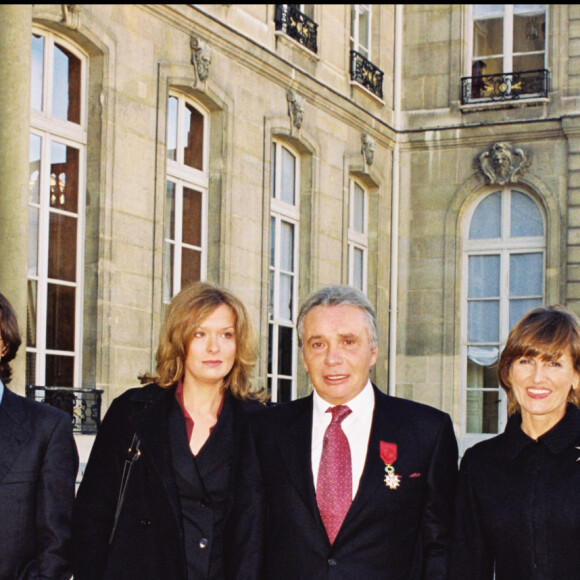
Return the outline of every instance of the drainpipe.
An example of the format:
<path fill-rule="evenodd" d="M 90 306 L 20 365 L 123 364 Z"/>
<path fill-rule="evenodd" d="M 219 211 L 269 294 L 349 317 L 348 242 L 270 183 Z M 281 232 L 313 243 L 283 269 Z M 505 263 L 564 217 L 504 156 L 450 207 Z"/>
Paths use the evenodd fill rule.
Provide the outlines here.
<path fill-rule="evenodd" d="M 393 96 L 395 139 L 392 160 L 392 185 L 391 220 L 390 292 L 388 373 L 388 394 L 395 396 L 396 391 L 397 323 L 398 305 L 399 227 L 400 174 L 400 156 L 398 134 L 400 127 L 401 101 L 402 66 L 403 16 L 404 5 L 396 4 L 395 9 L 394 84 Z"/>

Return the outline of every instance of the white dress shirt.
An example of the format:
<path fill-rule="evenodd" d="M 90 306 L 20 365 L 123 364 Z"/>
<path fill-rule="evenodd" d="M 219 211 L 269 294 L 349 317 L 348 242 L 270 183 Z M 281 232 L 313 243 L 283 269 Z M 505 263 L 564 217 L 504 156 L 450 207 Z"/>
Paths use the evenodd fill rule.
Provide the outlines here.
<path fill-rule="evenodd" d="M 341 423 L 344 432 L 348 440 L 351 452 L 352 470 L 352 496 L 355 497 L 366 459 L 375 401 L 372 385 L 370 379 L 361 392 L 346 404 L 352 411 Z M 313 416 L 311 448 L 312 471 L 316 490 L 319 466 L 322 452 L 324 434 L 332 418 L 332 414 L 325 411 L 333 406 L 322 399 L 314 390 L 313 395 Z"/>
<path fill-rule="evenodd" d="M 4 385 L 1 379 L 0 380 L 0 403 L 1 405 L 4 389 Z"/>

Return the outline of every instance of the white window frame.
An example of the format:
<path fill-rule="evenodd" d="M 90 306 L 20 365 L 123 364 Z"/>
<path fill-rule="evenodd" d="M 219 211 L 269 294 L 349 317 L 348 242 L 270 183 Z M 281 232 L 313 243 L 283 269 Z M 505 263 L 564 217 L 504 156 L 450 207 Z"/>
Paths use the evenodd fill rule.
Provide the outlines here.
<path fill-rule="evenodd" d="M 509 323 L 509 261 L 511 256 L 527 253 L 543 253 L 543 265 L 544 283 L 542 301 L 545 302 L 546 288 L 546 265 L 547 241 L 546 234 L 547 228 L 545 212 L 537 201 L 528 191 L 520 187 L 507 186 L 490 189 L 476 199 L 466 214 L 464 223 L 462 269 L 464 273 L 462 281 L 462 317 L 461 340 L 462 382 L 461 395 L 461 427 L 460 454 L 473 445 L 481 441 L 497 435 L 497 433 L 467 433 L 467 400 L 468 390 L 467 386 L 468 314 L 468 262 L 470 257 L 480 255 L 484 256 L 496 255 L 500 257 L 499 332 L 499 353 L 503 350 L 510 330 Z M 534 201 L 544 221 L 544 237 L 509 237 L 511 191 L 523 192 Z M 501 238 L 469 240 L 469 232 L 473 216 L 480 203 L 488 196 L 497 192 L 501 194 Z M 507 421 L 507 396 L 497 381 L 499 406 L 498 433 L 502 433 Z"/>
<path fill-rule="evenodd" d="M 77 47 L 50 31 L 35 27 L 32 31 L 33 35 L 44 37 L 43 92 L 42 110 L 31 109 L 31 119 L 30 134 L 41 138 L 41 152 L 39 182 L 39 203 L 29 201 L 29 207 L 38 211 L 37 270 L 33 272 L 28 267 L 28 280 L 36 283 L 36 318 L 34 322 L 35 346 L 26 346 L 27 357 L 35 356 L 34 385 L 46 386 L 46 356 L 61 356 L 74 358 L 73 371 L 73 384 L 65 386 L 77 387 L 82 386 L 82 346 L 83 324 L 84 282 L 86 172 L 88 69 L 88 56 Z M 62 46 L 81 61 L 80 97 L 80 124 L 51 116 L 54 44 Z M 46 332 L 48 283 L 75 288 L 74 351 L 64 351 L 47 348 Z M 51 214 L 59 214 L 76 218 L 77 222 L 75 282 L 56 280 L 48 278 L 49 223 Z M 79 150 L 77 213 L 58 209 L 50 206 L 51 145 L 55 142 Z"/>
<path fill-rule="evenodd" d="M 175 186 L 175 208 L 174 239 L 166 237 L 164 231 L 164 247 L 169 246 L 173 256 L 173 268 L 170 285 L 167 270 L 171 265 L 164 260 L 163 270 L 164 302 L 169 303 L 174 295 L 178 293 L 182 286 L 181 274 L 182 254 L 183 249 L 190 249 L 200 251 L 201 256 L 200 279 L 205 281 L 207 274 L 208 222 L 209 156 L 209 141 L 210 119 L 209 111 L 198 102 L 178 92 L 172 91 L 168 94 L 167 105 L 170 98 L 177 98 L 177 123 L 176 156 L 175 160 L 167 158 L 165 199 L 167 202 L 167 183 L 172 182 Z M 184 164 L 184 142 L 186 138 L 184 134 L 183 116 L 186 104 L 195 108 L 203 117 L 203 132 L 202 171 Z M 182 231 L 182 219 L 177 219 L 183 216 L 183 188 L 191 189 L 201 193 L 202 199 L 201 247 L 193 246 L 183 242 Z"/>
<path fill-rule="evenodd" d="M 295 399 L 297 395 L 297 348 L 296 321 L 298 309 L 298 297 L 300 213 L 299 207 L 300 191 L 300 156 L 296 150 L 281 141 L 273 139 L 272 153 L 276 158 L 271 160 L 273 164 L 273 172 L 271 186 L 274 190 L 270 192 L 271 212 L 271 219 L 274 223 L 274 256 L 270 258 L 269 266 L 270 278 L 274 280 L 274 287 L 269 289 L 272 302 L 272 309 L 268 314 L 268 324 L 272 339 L 269 349 L 271 354 L 271 372 L 267 373 L 272 387 L 277 387 L 279 379 L 291 381 L 291 400 Z M 292 226 L 294 231 L 293 242 L 293 254 L 292 261 L 294 268 L 292 275 L 292 320 L 282 318 L 279 311 L 280 297 L 280 274 L 291 274 L 282 270 L 281 265 L 281 239 L 282 223 L 286 223 Z M 282 152 L 284 148 L 295 158 L 294 195 L 295 204 L 291 204 L 282 200 L 279 196 L 273 194 L 281 192 L 282 172 Z M 293 336 L 291 356 L 293 375 L 283 375 L 278 372 L 278 346 L 279 330 L 281 326 L 292 329 Z M 273 402 L 278 402 L 278 388 L 272 388 L 271 397 Z"/>
<path fill-rule="evenodd" d="M 351 49 L 354 50 L 371 62 L 372 29 L 372 24 L 371 20 L 372 16 L 372 5 L 368 4 L 364 5 L 354 4 L 351 10 L 351 33 L 350 35 Z M 360 39 L 360 28 L 359 24 L 360 20 L 360 15 L 365 10 L 368 14 L 367 35 L 369 47 L 361 46 Z"/>
<path fill-rule="evenodd" d="M 357 288 L 366 294 L 367 288 L 368 264 L 368 191 L 359 183 L 353 179 L 349 179 L 349 216 L 348 239 L 348 284 L 355 287 L 354 255 L 357 250 L 361 252 L 363 257 L 362 262 L 362 287 Z M 363 195 L 363 214 L 362 218 L 363 222 L 362 232 L 358 231 L 354 228 L 355 212 L 354 196 L 356 187 L 360 189 Z"/>
<path fill-rule="evenodd" d="M 475 20 L 485 20 L 488 18 L 473 18 L 473 5 L 467 5 L 468 17 L 467 19 L 468 57 L 466 61 L 466 76 L 471 76 L 472 72 L 472 64 L 475 58 L 490 58 L 490 56 L 499 57 L 503 57 L 503 73 L 509 73 L 514 72 L 513 67 L 513 60 L 514 56 L 519 56 L 519 53 L 514 54 L 513 49 L 513 29 L 514 5 L 504 5 L 504 11 L 503 18 L 504 22 L 503 29 L 503 54 L 489 55 L 485 57 L 473 54 L 474 46 L 473 29 Z M 520 15 L 528 14 L 529 15 L 545 13 L 546 33 L 546 41 L 543 51 L 537 51 L 537 54 L 544 53 L 544 63 L 543 68 L 547 70 L 548 56 L 548 32 L 549 28 L 548 23 L 549 14 L 548 5 L 540 5 L 546 7 L 542 10 L 537 9 L 518 13 Z M 523 54 L 534 54 L 532 52 Z"/>

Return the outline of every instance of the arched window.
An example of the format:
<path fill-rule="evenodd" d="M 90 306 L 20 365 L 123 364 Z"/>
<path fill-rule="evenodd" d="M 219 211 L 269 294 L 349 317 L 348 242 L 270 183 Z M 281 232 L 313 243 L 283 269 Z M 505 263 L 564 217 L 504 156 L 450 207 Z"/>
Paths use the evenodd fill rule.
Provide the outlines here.
<path fill-rule="evenodd" d="M 463 342 L 465 353 L 463 412 L 463 449 L 484 438 L 502 431 L 506 420 L 505 396 L 497 380 L 497 362 L 510 330 L 525 313 L 544 303 L 545 273 L 545 224 L 542 210 L 530 194 L 518 189 L 507 187 L 487 194 L 478 200 L 467 217 L 465 232 L 463 269 L 466 322 L 463 331 Z"/>
<path fill-rule="evenodd" d="M 274 402 L 288 401 L 296 397 L 296 369 L 297 351 L 295 322 L 297 313 L 298 289 L 299 192 L 300 174 L 300 158 L 294 150 L 281 142 L 272 141 L 271 174 L 270 260 L 269 299 L 268 309 L 269 329 L 268 384 Z"/>
<path fill-rule="evenodd" d="M 32 36 L 31 93 L 31 126 L 30 139 L 28 289 L 27 335 L 27 384 L 46 386 L 79 386 L 81 369 L 81 345 L 82 334 L 85 208 L 85 177 L 87 134 L 86 123 L 86 56 L 48 31 L 35 31 Z"/>
<path fill-rule="evenodd" d="M 202 107 L 192 102 L 182 95 L 173 94 L 168 97 L 167 122 L 167 173 L 164 242 L 164 265 L 163 269 L 164 291 L 164 302 L 169 303 L 172 297 L 185 285 L 205 278 L 207 266 L 207 227 L 208 185 L 209 181 L 208 158 L 209 115 Z"/>

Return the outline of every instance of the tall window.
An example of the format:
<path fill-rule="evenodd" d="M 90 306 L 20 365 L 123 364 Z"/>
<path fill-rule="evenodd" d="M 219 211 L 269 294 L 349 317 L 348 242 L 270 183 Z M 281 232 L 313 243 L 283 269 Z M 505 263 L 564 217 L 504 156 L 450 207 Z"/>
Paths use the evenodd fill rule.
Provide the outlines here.
<path fill-rule="evenodd" d="M 348 244 L 348 276 L 349 284 L 359 289 L 366 293 L 367 265 L 368 229 L 367 200 L 367 193 L 356 181 L 350 180 L 349 188 L 350 190 Z"/>
<path fill-rule="evenodd" d="M 295 152 L 282 143 L 274 141 L 272 145 L 270 251 L 269 305 L 268 309 L 269 325 L 268 384 L 274 402 L 287 401 L 296 397 L 296 332 L 295 325 L 298 296 L 298 254 L 299 198 L 298 189 L 300 172 L 299 158 Z"/>
<path fill-rule="evenodd" d="M 86 138 L 86 59 L 81 53 L 47 31 L 32 34 L 31 93 L 31 127 L 29 153 L 29 210 L 28 287 L 26 367 L 26 384 L 45 386 L 80 386 L 83 295 L 83 261 Z"/>
<path fill-rule="evenodd" d="M 171 95 L 168 100 L 167 123 L 167 171 L 164 245 L 164 300 L 167 304 L 175 294 L 186 284 L 205 278 L 207 258 L 207 231 L 208 151 L 209 118 L 206 111 L 190 102 L 182 95 Z"/>
<path fill-rule="evenodd" d="M 547 68 L 545 63 L 546 49 L 546 4 L 519 5 L 481 4 L 472 6 L 472 76 L 537 70 Z"/>
<path fill-rule="evenodd" d="M 503 430 L 506 419 L 505 397 L 497 379 L 497 362 L 510 330 L 525 313 L 544 303 L 545 257 L 545 229 L 543 215 L 535 200 L 529 194 L 513 189 L 506 188 L 487 195 L 477 203 L 467 227 L 464 245 L 464 270 L 467 274 L 466 285 L 466 304 L 467 322 L 464 334 L 466 357 L 464 404 L 464 448 L 485 437 Z"/>
<path fill-rule="evenodd" d="M 371 48 L 370 44 L 371 36 L 371 5 L 359 5 L 353 4 L 351 7 L 351 38 L 350 36 L 351 49 L 356 51 L 369 61 L 371 60 Z"/>

